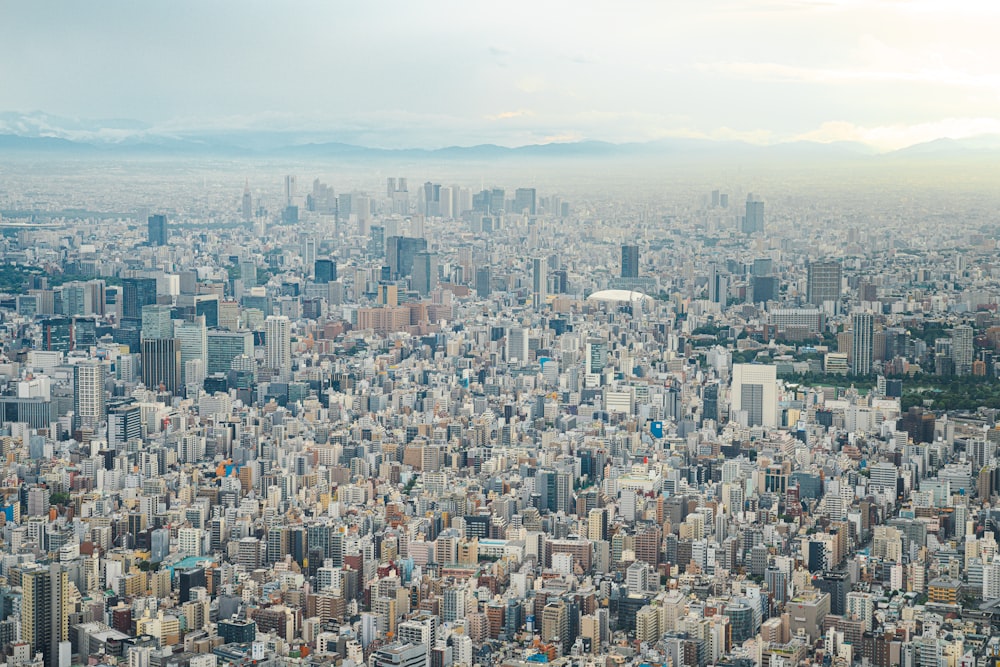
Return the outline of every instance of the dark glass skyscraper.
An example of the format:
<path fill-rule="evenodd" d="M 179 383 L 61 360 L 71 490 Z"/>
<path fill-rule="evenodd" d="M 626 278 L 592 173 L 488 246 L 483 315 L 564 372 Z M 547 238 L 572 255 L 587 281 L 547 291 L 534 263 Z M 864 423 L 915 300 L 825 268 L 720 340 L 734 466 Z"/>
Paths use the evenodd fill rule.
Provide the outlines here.
<path fill-rule="evenodd" d="M 123 293 L 122 316 L 127 319 L 141 320 L 143 306 L 155 304 L 157 295 L 155 278 L 126 278 L 122 280 Z"/>
<path fill-rule="evenodd" d="M 164 215 L 153 215 L 148 218 L 147 228 L 148 240 L 149 245 L 154 246 L 162 246 L 167 244 L 167 230 L 166 219 Z"/>
<path fill-rule="evenodd" d="M 639 274 L 639 249 L 637 245 L 621 245 L 621 278 L 638 278 Z"/>
<path fill-rule="evenodd" d="M 314 270 L 315 282 L 318 284 L 326 284 L 337 280 L 337 268 L 335 263 L 330 259 L 317 259 L 314 264 Z"/>

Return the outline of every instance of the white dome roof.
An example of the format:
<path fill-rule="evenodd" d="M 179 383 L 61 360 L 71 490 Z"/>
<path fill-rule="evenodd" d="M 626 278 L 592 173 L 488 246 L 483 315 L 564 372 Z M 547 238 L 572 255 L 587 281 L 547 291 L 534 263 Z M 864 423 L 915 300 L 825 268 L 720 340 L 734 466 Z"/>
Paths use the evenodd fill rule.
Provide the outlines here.
<path fill-rule="evenodd" d="M 587 299 L 591 300 L 609 302 L 622 302 L 626 303 L 638 301 L 641 301 L 647 304 L 652 302 L 653 298 L 641 292 L 630 290 L 611 289 L 613 290 L 604 290 L 593 293 Z"/>

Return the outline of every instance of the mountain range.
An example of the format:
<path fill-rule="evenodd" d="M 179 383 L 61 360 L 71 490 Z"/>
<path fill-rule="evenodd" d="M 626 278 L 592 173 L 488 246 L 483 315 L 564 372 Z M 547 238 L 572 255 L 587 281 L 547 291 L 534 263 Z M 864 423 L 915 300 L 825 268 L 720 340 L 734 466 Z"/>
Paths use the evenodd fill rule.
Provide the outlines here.
<path fill-rule="evenodd" d="M 295 158 L 300 159 L 336 159 L 349 161 L 412 160 L 477 161 L 512 160 L 653 160 L 764 159 L 782 161 L 830 159 L 843 161 L 872 158 L 931 159 L 996 158 L 1000 153 L 1000 135 L 988 135 L 959 139 L 940 139 L 881 154 L 863 143 L 844 142 L 826 143 L 796 141 L 766 145 L 696 138 L 670 138 L 644 142 L 616 143 L 592 140 L 535 144 L 512 147 L 489 144 L 435 148 L 378 148 L 329 139 L 332 133 L 261 130 L 255 129 L 162 131 L 138 121 L 126 119 L 83 121 L 58 117 L 38 112 L 27 114 L 0 112 L 0 152 L 12 155 L 70 155 L 81 158 L 126 156 Z"/>

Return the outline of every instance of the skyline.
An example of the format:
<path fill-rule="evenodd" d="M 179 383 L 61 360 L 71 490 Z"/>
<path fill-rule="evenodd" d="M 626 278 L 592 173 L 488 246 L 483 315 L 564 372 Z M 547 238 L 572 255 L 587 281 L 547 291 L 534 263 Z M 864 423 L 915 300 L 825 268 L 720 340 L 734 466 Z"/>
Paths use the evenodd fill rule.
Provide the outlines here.
<path fill-rule="evenodd" d="M 1000 8 L 976 1 L 956 7 L 937 2 L 775 0 L 768 2 L 713 2 L 667 7 L 645 2 L 589 5 L 583 12 L 567 3 L 512 3 L 486 20 L 463 3 L 443 2 L 431 6 L 353 6 L 303 2 L 281 7 L 260 3 L 219 3 L 177 12 L 172 7 L 114 2 L 85 7 L 63 2 L 55 20 L 34 5 L 5 6 L 0 36 L 3 45 L 0 132 L 113 142 L 140 137 L 226 131 L 292 132 L 379 148 L 424 148 L 491 143 L 506 146 L 589 140 L 623 143 L 682 137 L 770 144 L 792 141 L 858 141 L 883 152 L 931 140 L 1000 133 L 1000 79 L 989 68 L 1000 56 L 988 29 Z M 79 122 L 46 127 L 44 117 L 26 120 L 20 115 L 34 111 Z"/>

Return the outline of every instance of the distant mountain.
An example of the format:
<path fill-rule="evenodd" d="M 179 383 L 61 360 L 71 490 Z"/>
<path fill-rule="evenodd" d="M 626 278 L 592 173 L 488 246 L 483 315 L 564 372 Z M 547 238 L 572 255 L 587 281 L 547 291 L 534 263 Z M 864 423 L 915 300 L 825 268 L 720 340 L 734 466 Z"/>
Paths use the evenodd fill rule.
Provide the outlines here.
<path fill-rule="evenodd" d="M 822 143 L 801 141 L 761 146 L 740 141 L 677 137 L 644 142 L 614 143 L 594 140 L 537 144 L 510 147 L 488 144 L 436 148 L 376 148 L 330 138 L 335 133 L 319 131 L 285 131 L 238 129 L 166 131 L 132 119 L 85 120 L 55 116 L 41 112 L 20 113 L 0 111 L 0 152 L 12 155 L 56 154 L 63 153 L 79 156 L 248 157 L 268 158 L 329 159 L 358 162 L 396 160 L 465 161 L 584 160 L 669 162 L 679 160 L 690 162 L 718 160 L 760 160 L 798 162 L 817 160 L 860 161 L 876 155 L 891 160 L 928 160 L 974 158 L 1000 153 L 1000 136 L 992 135 L 957 140 L 942 139 L 881 155 L 869 146 L 853 142 Z"/>
<path fill-rule="evenodd" d="M 979 153 L 991 153 L 1000 151 L 1000 135 L 990 134 L 958 139 L 948 138 L 942 138 L 910 146 L 890 153 L 890 155 L 901 156 L 944 156 Z"/>

